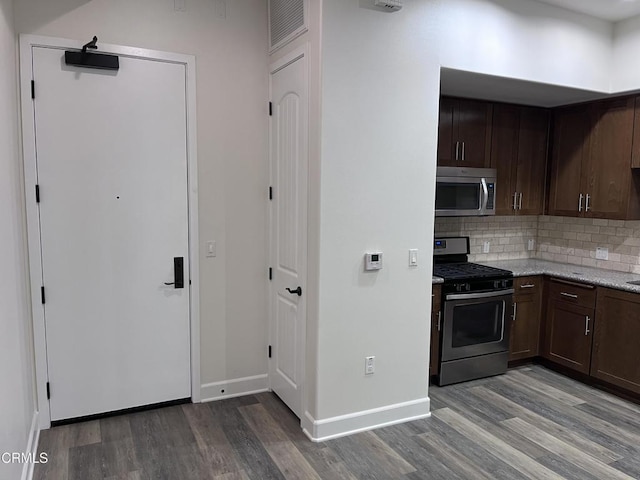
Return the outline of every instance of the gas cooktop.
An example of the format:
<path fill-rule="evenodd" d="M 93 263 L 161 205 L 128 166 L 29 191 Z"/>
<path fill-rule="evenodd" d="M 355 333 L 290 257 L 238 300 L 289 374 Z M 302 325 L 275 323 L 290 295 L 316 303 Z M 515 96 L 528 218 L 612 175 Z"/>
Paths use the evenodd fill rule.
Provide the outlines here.
<path fill-rule="evenodd" d="M 434 263 L 433 270 L 434 275 L 441 277 L 446 281 L 451 280 L 468 280 L 482 278 L 507 277 L 511 277 L 513 272 L 501 269 L 469 262 L 462 262 L 458 263 Z"/>

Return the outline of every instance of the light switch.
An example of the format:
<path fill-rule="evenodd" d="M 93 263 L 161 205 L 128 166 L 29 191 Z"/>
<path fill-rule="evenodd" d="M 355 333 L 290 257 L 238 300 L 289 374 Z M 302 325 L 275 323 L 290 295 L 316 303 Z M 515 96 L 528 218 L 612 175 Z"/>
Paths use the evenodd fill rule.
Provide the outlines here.
<path fill-rule="evenodd" d="M 216 242 L 214 241 L 208 241 L 206 245 L 206 256 L 209 257 L 215 257 L 216 255 Z"/>
<path fill-rule="evenodd" d="M 418 264 L 418 249 L 409 249 L 409 266 L 417 266 Z"/>

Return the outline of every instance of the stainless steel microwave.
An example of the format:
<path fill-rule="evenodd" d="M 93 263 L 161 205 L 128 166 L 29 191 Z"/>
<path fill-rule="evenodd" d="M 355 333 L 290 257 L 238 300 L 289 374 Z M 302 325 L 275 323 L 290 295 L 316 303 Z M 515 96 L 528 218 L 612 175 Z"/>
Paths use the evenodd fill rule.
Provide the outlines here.
<path fill-rule="evenodd" d="M 478 216 L 495 215 L 495 207 L 496 169 L 483 168 L 446 167 L 437 167 L 435 203 L 435 216 Z"/>

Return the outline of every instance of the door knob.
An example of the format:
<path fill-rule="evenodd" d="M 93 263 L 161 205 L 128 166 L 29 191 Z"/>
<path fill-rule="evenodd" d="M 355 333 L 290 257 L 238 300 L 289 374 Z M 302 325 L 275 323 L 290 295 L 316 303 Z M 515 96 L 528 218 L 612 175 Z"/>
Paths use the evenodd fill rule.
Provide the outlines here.
<path fill-rule="evenodd" d="M 296 294 L 299 296 L 303 295 L 302 294 L 302 291 L 301 286 L 298 286 L 297 288 L 293 290 L 289 288 L 286 288 L 287 291 L 292 294 Z"/>

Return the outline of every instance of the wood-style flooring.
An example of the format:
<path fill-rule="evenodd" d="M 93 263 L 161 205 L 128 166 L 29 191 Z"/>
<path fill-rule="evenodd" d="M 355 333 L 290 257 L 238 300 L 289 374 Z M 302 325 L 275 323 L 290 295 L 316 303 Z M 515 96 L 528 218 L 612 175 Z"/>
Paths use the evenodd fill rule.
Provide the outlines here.
<path fill-rule="evenodd" d="M 39 451 L 49 453 L 50 463 L 37 465 L 35 480 L 152 479 L 178 480 L 183 479 L 406 479 L 481 480 L 554 479 L 591 480 L 640 478 L 640 407 L 537 366 L 509 370 L 506 375 L 440 388 L 430 387 L 433 417 L 316 444 L 308 440 L 300 429 L 298 420 L 274 394 L 266 393 L 204 404 L 188 404 L 54 428 L 41 433 Z"/>

